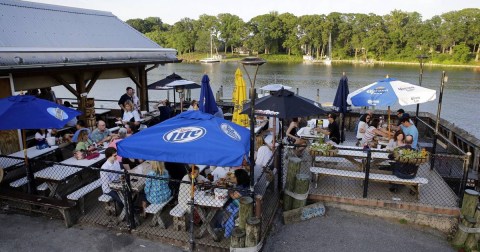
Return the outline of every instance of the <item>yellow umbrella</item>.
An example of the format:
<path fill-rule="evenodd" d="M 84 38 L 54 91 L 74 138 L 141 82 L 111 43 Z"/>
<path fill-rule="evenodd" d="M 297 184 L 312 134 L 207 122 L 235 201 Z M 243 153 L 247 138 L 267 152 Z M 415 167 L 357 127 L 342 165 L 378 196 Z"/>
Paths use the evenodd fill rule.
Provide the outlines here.
<path fill-rule="evenodd" d="M 248 115 L 244 114 L 240 114 L 243 110 L 243 106 L 246 101 L 246 87 L 241 70 L 238 67 L 235 73 L 235 85 L 233 91 L 232 97 L 232 101 L 234 104 L 234 109 L 233 113 L 232 122 L 245 127 L 249 126 L 249 120 Z"/>

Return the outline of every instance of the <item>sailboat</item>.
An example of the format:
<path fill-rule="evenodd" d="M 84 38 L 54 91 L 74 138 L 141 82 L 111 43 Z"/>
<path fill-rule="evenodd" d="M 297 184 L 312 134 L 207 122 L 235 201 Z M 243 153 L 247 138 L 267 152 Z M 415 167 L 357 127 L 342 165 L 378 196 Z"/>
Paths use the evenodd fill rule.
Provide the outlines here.
<path fill-rule="evenodd" d="M 326 56 L 325 60 L 322 62 L 326 65 L 331 65 L 332 54 L 331 47 L 331 33 L 329 34 L 328 47 L 328 56 Z"/>
<path fill-rule="evenodd" d="M 213 36 L 211 33 L 210 39 L 211 37 L 210 44 L 210 57 L 204 58 L 199 61 L 202 63 L 215 63 L 220 62 L 220 60 L 218 56 L 218 54 L 215 56 L 213 56 Z"/>

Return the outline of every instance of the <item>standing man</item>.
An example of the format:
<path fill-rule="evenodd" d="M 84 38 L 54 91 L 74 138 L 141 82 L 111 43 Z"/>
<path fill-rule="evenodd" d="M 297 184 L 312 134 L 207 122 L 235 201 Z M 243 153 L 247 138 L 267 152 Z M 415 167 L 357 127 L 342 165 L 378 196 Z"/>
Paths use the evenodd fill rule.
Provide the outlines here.
<path fill-rule="evenodd" d="M 331 114 L 328 114 L 328 119 L 329 123 L 328 128 L 327 130 L 323 129 L 319 129 L 317 130 L 324 134 L 329 136 L 329 139 L 337 144 L 341 143 L 340 142 L 340 133 L 339 126 L 335 120 L 336 120 L 336 114 Z"/>
<path fill-rule="evenodd" d="M 419 135 L 418 131 L 416 127 L 412 122 L 408 113 L 404 113 L 401 119 L 401 123 L 400 127 L 404 133 L 405 136 L 411 135 L 413 138 L 412 148 L 416 150 L 418 149 L 418 135 Z"/>
<path fill-rule="evenodd" d="M 127 87 L 126 89 L 126 93 L 121 96 L 118 102 L 118 104 L 120 107 L 122 111 L 122 115 L 125 110 L 124 103 L 129 100 L 130 101 L 133 103 L 134 102 L 133 97 L 133 88 L 131 87 Z"/>

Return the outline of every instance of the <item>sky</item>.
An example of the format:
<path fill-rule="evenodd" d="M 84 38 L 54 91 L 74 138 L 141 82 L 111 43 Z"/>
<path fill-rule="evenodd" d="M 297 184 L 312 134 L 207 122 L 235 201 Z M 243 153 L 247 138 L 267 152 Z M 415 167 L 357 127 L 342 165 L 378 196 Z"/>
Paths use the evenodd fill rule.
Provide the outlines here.
<path fill-rule="evenodd" d="M 280 14 L 288 12 L 298 16 L 310 14 L 328 14 L 332 12 L 349 13 L 373 13 L 379 15 L 385 15 L 396 9 L 409 12 L 415 11 L 421 14 L 424 20 L 446 12 L 468 8 L 480 8 L 480 1 L 476 0 L 332 0 L 262 0 L 243 0 L 239 1 L 221 0 L 29 0 L 35 2 L 106 11 L 111 12 L 124 21 L 134 18 L 160 17 L 163 22 L 172 25 L 185 17 L 196 19 L 203 14 L 216 16 L 221 13 L 227 13 L 234 14 L 247 21 L 256 16 L 276 11 Z"/>

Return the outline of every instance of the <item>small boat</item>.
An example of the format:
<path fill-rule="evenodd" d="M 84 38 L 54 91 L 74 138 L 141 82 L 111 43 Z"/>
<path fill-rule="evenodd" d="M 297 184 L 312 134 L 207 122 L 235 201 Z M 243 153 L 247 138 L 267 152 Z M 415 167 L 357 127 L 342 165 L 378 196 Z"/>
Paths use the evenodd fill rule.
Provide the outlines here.
<path fill-rule="evenodd" d="M 209 58 L 207 54 L 207 58 L 204 58 L 199 61 L 202 63 L 215 63 L 220 62 L 220 55 L 219 57 L 218 52 L 214 57 L 213 52 L 213 36 L 211 33 L 210 48 L 210 56 Z"/>

